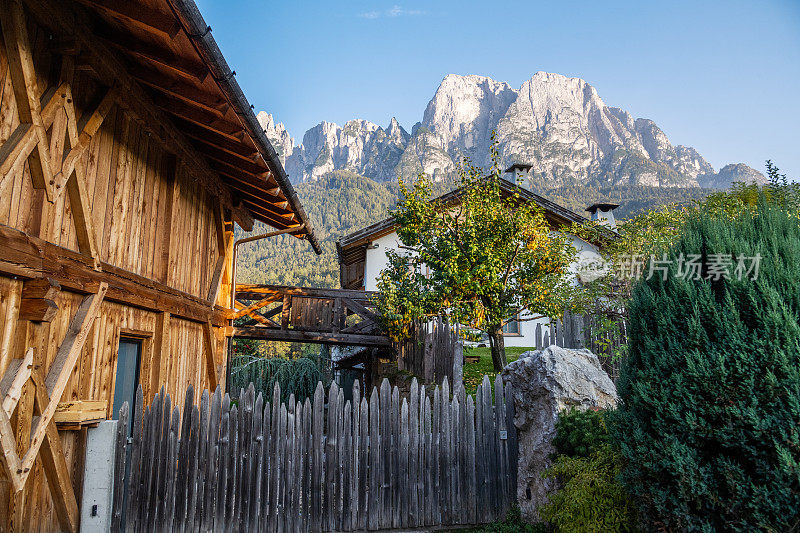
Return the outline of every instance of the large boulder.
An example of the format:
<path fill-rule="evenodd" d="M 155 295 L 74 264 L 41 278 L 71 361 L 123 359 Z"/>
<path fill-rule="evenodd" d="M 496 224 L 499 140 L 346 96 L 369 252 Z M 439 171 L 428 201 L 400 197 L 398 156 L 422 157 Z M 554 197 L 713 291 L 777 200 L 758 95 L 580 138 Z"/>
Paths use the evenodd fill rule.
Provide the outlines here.
<path fill-rule="evenodd" d="M 555 435 L 555 425 L 560 412 L 571 407 L 579 409 L 600 408 L 615 408 L 617 401 L 617 393 L 614 384 L 602 368 L 596 355 L 585 349 L 567 349 L 553 345 L 541 350 L 525 352 L 518 360 L 511 363 L 503 370 L 503 378 L 512 384 L 515 404 L 515 425 L 518 430 L 519 452 L 517 498 L 523 515 L 528 521 L 538 520 L 538 507 L 547 501 L 547 495 L 554 487 L 554 480 L 542 478 L 542 474 L 552 463 L 552 457 L 555 452 L 552 442 Z"/>

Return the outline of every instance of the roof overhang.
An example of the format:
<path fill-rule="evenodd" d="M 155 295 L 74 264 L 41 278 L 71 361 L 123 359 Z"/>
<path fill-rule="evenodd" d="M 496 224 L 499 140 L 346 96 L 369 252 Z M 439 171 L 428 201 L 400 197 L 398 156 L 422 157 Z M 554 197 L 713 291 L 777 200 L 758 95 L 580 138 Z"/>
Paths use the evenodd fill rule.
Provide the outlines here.
<path fill-rule="evenodd" d="M 519 163 L 515 163 L 510 166 L 504 170 L 504 173 L 510 173 L 519 170 L 527 173 L 529 171 L 534 167 L 530 164 Z"/>
<path fill-rule="evenodd" d="M 559 227 L 573 223 L 587 223 L 588 219 L 562 206 L 526 189 L 517 186 L 504 178 L 499 178 L 501 192 L 506 198 L 517 193 L 521 201 L 528 202 L 534 202 L 542 208 L 548 221 L 555 227 Z M 391 233 L 396 229 L 397 225 L 392 217 L 387 218 L 341 238 L 339 243 L 344 251 L 355 246 L 364 245 L 376 239 Z M 459 188 L 431 200 L 447 207 L 458 204 L 464 192 L 464 188 Z"/>
<path fill-rule="evenodd" d="M 308 240 L 318 254 L 321 248 L 299 199 L 277 155 L 248 102 L 193 0 L 128 0 L 124 2 L 105 0 L 67 0 L 61 5 L 72 5 L 98 41 L 121 58 L 126 70 L 168 120 L 205 161 L 210 169 L 229 190 L 233 212 L 248 212 L 253 218 L 277 229 L 302 228 L 295 236 Z"/>
<path fill-rule="evenodd" d="M 365 260 L 366 246 L 377 239 L 395 232 L 398 225 L 392 217 L 387 218 L 341 238 L 337 246 L 337 252 L 340 265 L 349 265 Z M 543 209 L 545 217 L 555 229 L 575 223 L 582 224 L 589 222 L 588 219 L 562 206 L 515 184 L 501 177 L 499 180 L 501 193 L 505 198 L 517 193 L 521 202 L 534 202 Z M 444 207 L 458 205 L 464 192 L 464 188 L 458 188 L 432 200 Z M 608 229 L 608 238 L 614 238 L 616 234 Z"/>

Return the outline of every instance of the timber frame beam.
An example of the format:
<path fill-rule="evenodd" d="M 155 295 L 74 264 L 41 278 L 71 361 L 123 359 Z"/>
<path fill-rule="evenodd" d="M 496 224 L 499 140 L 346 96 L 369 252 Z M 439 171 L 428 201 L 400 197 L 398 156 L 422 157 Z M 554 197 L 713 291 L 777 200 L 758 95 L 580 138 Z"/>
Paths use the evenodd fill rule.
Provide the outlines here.
<path fill-rule="evenodd" d="M 77 0 L 86 5 L 97 8 L 126 23 L 149 31 L 156 31 L 171 39 L 177 34 L 180 29 L 180 25 L 171 17 L 166 16 L 157 11 L 149 9 L 141 5 L 136 5 L 126 2 L 120 2 L 112 0 Z"/>
<path fill-rule="evenodd" d="M 12 145 L 12 153 L 6 156 L 10 159 L 16 149 L 15 160 L 27 158 L 35 189 L 44 189 L 48 201 L 53 201 L 53 175 L 45 125 L 43 123 L 35 70 L 33 62 L 33 52 L 28 35 L 26 19 L 23 7 L 19 0 L 3 1 L 0 18 L 8 59 L 8 67 L 17 108 L 20 125 L 29 135 L 17 136 L 17 144 Z M 0 180 L 5 181 L 6 176 L 2 175 Z M 26 139 L 27 143 L 18 142 Z"/>
<path fill-rule="evenodd" d="M 220 383 L 220 378 L 221 372 L 215 358 L 217 342 L 213 326 L 210 321 L 203 325 L 204 353 L 209 381 L 209 390 L 215 390 Z"/>
<path fill-rule="evenodd" d="M 225 210 L 221 203 L 218 203 L 214 211 L 216 237 L 218 252 L 218 256 L 213 273 L 209 290 L 207 300 L 215 304 L 218 302 L 221 291 L 223 295 L 223 306 L 230 300 L 229 296 L 231 288 L 229 279 L 226 280 L 225 272 L 230 271 L 232 264 L 232 260 L 234 236 L 233 222 L 226 220 Z M 228 292 L 222 291 L 224 284 L 227 288 Z"/>
<path fill-rule="evenodd" d="M 100 102 L 94 110 L 87 112 L 80 122 L 80 130 L 76 116 L 71 86 L 74 73 L 73 57 L 63 56 L 62 65 L 63 108 L 65 113 L 60 114 L 61 120 L 66 119 L 66 124 L 59 127 L 53 127 L 53 142 L 63 150 L 65 140 L 54 136 L 63 135 L 65 126 L 70 148 L 69 152 L 57 161 L 60 167 L 54 178 L 57 190 L 61 191 L 65 184 L 75 225 L 78 245 L 81 252 L 92 260 L 94 269 L 100 268 L 100 252 L 91 212 L 91 206 L 85 180 L 85 170 L 82 158 L 91 141 L 116 101 L 116 92 L 113 88 L 107 90 Z"/>
<path fill-rule="evenodd" d="M 0 225 L 0 248 L 5 251 L 0 260 L 0 275 L 30 279 L 45 277 L 52 278 L 65 290 L 86 294 L 92 293 L 100 283 L 108 283 L 109 287 L 106 299 L 155 312 L 168 311 L 174 316 L 201 323 L 211 320 L 215 326 L 225 326 L 225 310 L 208 301 L 174 289 L 165 284 L 126 271 L 106 263 L 101 263 L 102 271 L 95 270 L 91 261 L 79 253 L 58 246 L 9 227 Z"/>
<path fill-rule="evenodd" d="M 285 342 L 299 342 L 334 345 L 377 347 L 383 347 L 388 348 L 392 346 L 391 342 L 388 338 L 375 335 L 351 333 L 312 332 L 295 330 L 285 331 L 257 326 L 245 326 L 241 327 L 234 327 L 234 337 L 239 338 L 280 341 Z"/>
<path fill-rule="evenodd" d="M 12 136 L 0 149 L 0 192 L 19 169 L 19 165 L 27 160 L 35 192 L 31 229 L 33 233 L 42 236 L 43 225 L 42 214 L 44 201 L 54 202 L 66 188 L 68 194 L 79 248 L 92 262 L 95 269 L 99 268 L 100 258 L 86 186 L 82 157 L 91 140 L 116 100 L 114 91 L 109 90 L 96 109 L 86 114 L 78 125 L 71 90 L 74 73 L 74 59 L 70 56 L 62 56 L 60 85 L 53 90 L 46 91 L 42 102 L 39 97 L 31 44 L 28 37 L 24 10 L 19 0 L 6 0 L 0 12 L 11 81 L 20 123 Z M 69 142 L 69 152 L 64 155 L 67 138 Z M 47 134 L 48 127 L 52 132 L 49 141 Z"/>

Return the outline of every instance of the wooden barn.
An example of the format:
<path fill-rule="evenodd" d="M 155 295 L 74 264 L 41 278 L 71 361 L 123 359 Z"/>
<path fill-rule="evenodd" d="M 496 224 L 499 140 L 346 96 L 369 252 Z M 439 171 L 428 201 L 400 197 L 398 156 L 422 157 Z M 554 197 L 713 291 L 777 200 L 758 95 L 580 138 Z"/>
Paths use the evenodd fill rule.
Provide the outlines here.
<path fill-rule="evenodd" d="M 115 415 L 124 400 L 132 401 L 139 384 L 148 399 L 163 386 L 179 405 L 189 384 L 198 390 L 224 385 L 232 287 L 233 224 L 250 231 L 255 219 L 305 240 L 319 253 L 311 226 L 281 164 L 192 0 L 0 0 L 0 311 L 0 448 L 0 531 L 78 530 L 87 426 Z"/>

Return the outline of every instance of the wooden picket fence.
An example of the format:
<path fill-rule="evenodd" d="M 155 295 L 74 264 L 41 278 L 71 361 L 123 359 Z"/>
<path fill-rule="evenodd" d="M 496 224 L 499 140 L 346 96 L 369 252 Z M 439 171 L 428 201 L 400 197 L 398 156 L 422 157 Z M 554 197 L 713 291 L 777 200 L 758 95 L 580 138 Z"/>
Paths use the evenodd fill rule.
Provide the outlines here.
<path fill-rule="evenodd" d="M 603 368 L 615 382 L 618 377 L 621 361 L 614 355 L 620 346 L 627 344 L 627 323 L 623 320 L 618 321 L 616 330 L 609 331 L 601 326 L 601 322 L 596 316 L 576 314 L 565 312 L 562 318 L 543 327 L 537 323 L 535 331 L 535 348 L 540 349 L 553 344 L 566 348 L 587 348 L 598 356 Z"/>
<path fill-rule="evenodd" d="M 445 378 L 452 383 L 460 383 L 463 379 L 463 348 L 456 329 L 452 327 L 448 321 L 439 317 L 435 317 L 424 321 L 418 320 L 414 322 L 411 333 L 408 338 L 400 342 L 394 343 L 394 348 L 397 354 L 398 368 L 419 376 L 428 384 L 440 384 Z"/>
<path fill-rule="evenodd" d="M 517 449 L 512 390 L 498 375 L 493 387 L 486 376 L 472 399 L 460 385 L 451 397 L 447 379 L 431 392 L 414 380 L 409 397 L 401 399 L 397 387 L 391 388 L 386 380 L 368 396 L 361 397 L 358 382 L 353 388 L 353 401 L 344 401 L 343 390 L 332 383 L 327 395 L 319 383 L 312 401 L 281 403 L 277 385 L 270 404 L 250 386 L 237 405 L 217 390 L 212 396 L 205 390 L 197 408 L 190 388 L 182 414 L 162 391 L 145 410 L 135 411 L 132 440 L 120 438 L 116 458 L 113 531 L 356 531 L 486 523 L 503 515 L 516 499 Z M 143 406 L 141 388 L 136 403 Z"/>

